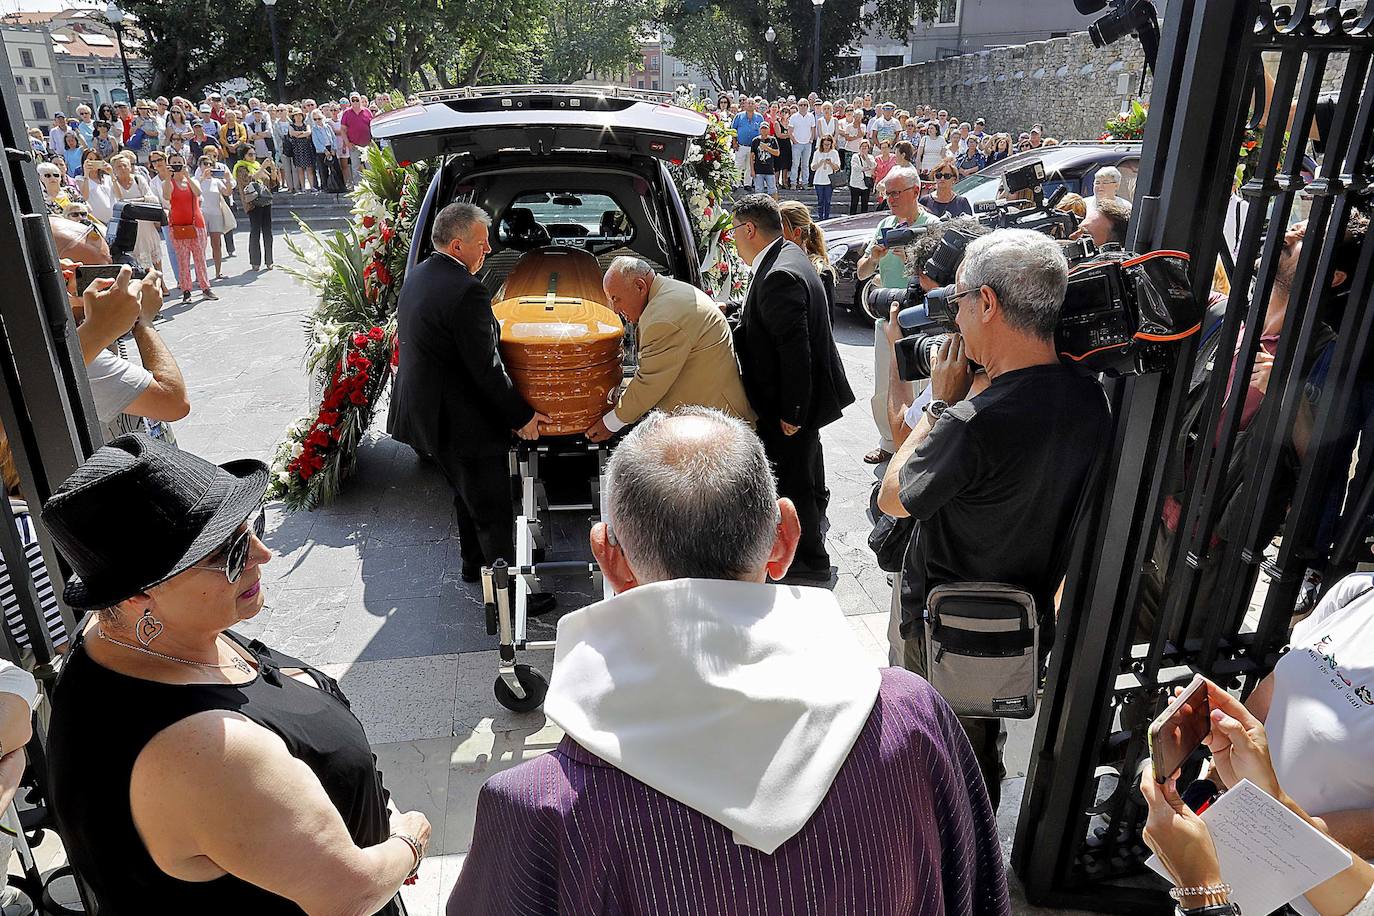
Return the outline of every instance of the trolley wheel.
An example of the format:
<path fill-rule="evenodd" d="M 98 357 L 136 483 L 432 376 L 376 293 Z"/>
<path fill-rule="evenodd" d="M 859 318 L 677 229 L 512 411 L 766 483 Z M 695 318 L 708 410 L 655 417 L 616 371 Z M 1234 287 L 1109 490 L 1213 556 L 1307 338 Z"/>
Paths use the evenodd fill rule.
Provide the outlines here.
<path fill-rule="evenodd" d="M 503 678 L 498 676 L 494 684 L 495 697 L 500 704 L 509 710 L 520 713 L 532 712 L 542 705 L 548 689 L 548 681 L 539 670 L 529 665 L 517 664 L 514 669 L 515 677 L 527 695 L 523 698 L 517 698 Z"/>

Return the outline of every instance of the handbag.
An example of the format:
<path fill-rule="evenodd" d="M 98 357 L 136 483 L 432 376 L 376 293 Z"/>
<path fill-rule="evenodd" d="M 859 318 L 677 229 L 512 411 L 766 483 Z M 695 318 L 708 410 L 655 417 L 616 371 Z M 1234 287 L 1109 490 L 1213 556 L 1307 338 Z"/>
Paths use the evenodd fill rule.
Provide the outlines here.
<path fill-rule="evenodd" d="M 197 238 L 198 230 L 196 226 L 189 224 L 180 225 L 174 224 L 170 226 L 170 234 L 172 239 L 189 240 Z"/>
<path fill-rule="evenodd" d="M 238 225 L 231 206 L 226 198 L 220 195 L 218 201 L 224 224 L 223 232 L 228 233 L 234 231 Z"/>
<path fill-rule="evenodd" d="M 928 596 L 924 633 L 928 680 L 959 716 L 1006 718 L 1031 718 L 1035 712 L 1038 689 L 1038 617 L 1033 596 L 1023 588 L 995 582 L 955 582 L 936 587 Z"/>

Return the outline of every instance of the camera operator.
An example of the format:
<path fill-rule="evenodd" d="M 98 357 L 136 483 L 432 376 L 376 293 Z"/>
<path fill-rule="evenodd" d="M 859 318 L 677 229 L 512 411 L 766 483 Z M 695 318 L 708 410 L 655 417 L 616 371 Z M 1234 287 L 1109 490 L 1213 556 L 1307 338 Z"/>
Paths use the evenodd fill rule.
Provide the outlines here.
<path fill-rule="evenodd" d="M 111 253 L 103 237 L 84 224 L 56 217 L 48 218 L 67 283 L 69 303 L 79 323 L 77 332 L 96 410 L 107 441 L 120 434 L 142 428 L 144 418 L 155 423 L 181 420 L 191 411 L 186 388 L 179 366 L 153 325 L 163 303 L 158 272 L 152 270 L 140 281 L 133 281 L 131 268 L 125 268 L 112 280 L 96 280 L 78 297 L 74 271 L 79 266 L 111 263 Z M 135 364 L 116 352 L 117 341 L 131 331 L 143 365 Z"/>
<path fill-rule="evenodd" d="M 885 231 L 896 228 L 918 228 L 936 223 L 936 218 L 923 210 L 919 203 L 921 181 L 917 169 L 907 166 L 897 166 L 890 170 L 884 180 L 884 188 L 891 214 L 880 221 L 864 255 L 859 259 L 856 269 L 857 282 L 862 283 L 877 274 L 880 286 L 887 288 L 905 287 L 908 282 L 907 247 L 890 249 L 883 245 Z M 879 319 L 875 325 L 874 347 L 875 361 L 874 371 L 875 391 L 870 403 L 872 415 L 880 435 L 879 446 L 864 457 L 865 463 L 878 464 L 889 460 L 896 448 L 887 415 L 888 383 L 891 352 L 886 333 L 887 319 Z"/>
<path fill-rule="evenodd" d="M 1098 381 L 1061 365 L 1055 344 L 1055 332 L 1067 286 L 1068 265 L 1059 243 L 1033 230 L 998 230 L 969 243 L 957 274 L 952 303 L 959 334 L 949 335 L 932 358 L 931 386 L 934 397 L 888 467 L 879 496 L 879 507 L 892 517 L 912 516 L 918 521 L 900 581 L 903 593 L 896 602 L 906 667 L 925 676 L 928 670 L 922 634 L 926 596 L 936 586 L 958 582 L 996 582 L 1023 588 L 1033 596 L 1044 648 L 1053 643 L 1054 596 L 1068 558 L 1060 546 L 1068 540 L 1079 498 L 1094 460 L 1093 444 L 1101 440 L 1111 419 Z M 980 763 L 995 808 L 1000 797 L 1001 749 L 1005 733 L 1001 719 L 960 717 Z M 989 386 L 968 400 L 973 378 L 970 360 L 985 368 Z"/>

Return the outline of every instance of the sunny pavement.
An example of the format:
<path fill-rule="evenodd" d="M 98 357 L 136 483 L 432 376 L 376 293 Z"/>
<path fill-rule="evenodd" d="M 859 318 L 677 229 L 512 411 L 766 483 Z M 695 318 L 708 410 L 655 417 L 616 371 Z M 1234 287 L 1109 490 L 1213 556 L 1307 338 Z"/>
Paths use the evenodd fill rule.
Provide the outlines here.
<path fill-rule="evenodd" d="M 495 640 L 485 634 L 480 587 L 460 582 L 450 492 L 438 472 L 385 435 L 383 413 L 361 447 L 357 470 L 337 502 L 313 512 L 288 513 L 278 505 L 269 506 L 266 542 L 275 556 L 264 569 L 267 608 L 240 630 L 338 677 L 371 738 L 387 785 L 401 809 L 420 809 L 430 818 L 434 838 L 418 883 L 402 892 L 412 915 L 440 914 L 470 844 L 478 790 L 488 776 L 556 747 L 562 733 L 540 714 L 515 715 L 498 706 L 491 691 L 496 669 Z M 192 414 L 174 426 L 181 447 L 218 462 L 240 457 L 269 459 L 286 426 L 309 410 L 302 319 L 314 301 L 284 270 L 251 273 L 241 239 L 238 256 L 225 262 L 227 281 L 217 286 L 221 301 L 169 302 L 157 326 L 178 360 L 190 390 Z M 885 663 L 890 585 L 866 546 L 868 497 L 876 472 L 861 459 L 877 443 L 867 401 L 873 387 L 871 328 L 843 315 L 834 330 L 857 400 L 823 435 L 828 482 L 831 489 L 829 547 L 837 575 L 833 590 L 856 635 L 878 666 Z M 1019 721 L 1010 728 L 1000 833 L 1008 855 L 1034 726 Z M 520 659 L 549 672 L 552 653 L 528 652 Z M 279 235 L 276 262 L 291 262 Z M 1041 912 L 1019 903 L 1020 912 Z"/>

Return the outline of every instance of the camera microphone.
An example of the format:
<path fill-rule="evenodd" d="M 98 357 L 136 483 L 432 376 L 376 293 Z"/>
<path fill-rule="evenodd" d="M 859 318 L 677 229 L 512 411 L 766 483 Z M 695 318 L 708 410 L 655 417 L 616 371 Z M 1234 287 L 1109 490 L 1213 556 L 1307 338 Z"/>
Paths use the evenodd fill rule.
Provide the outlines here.
<path fill-rule="evenodd" d="M 1060 185 L 1051 195 L 1046 201 L 1045 206 L 1048 210 L 1053 210 L 1056 206 L 1068 193 L 1068 189 L 1066 185 Z"/>
<path fill-rule="evenodd" d="M 1090 15 L 1099 11 L 1106 6 L 1106 0 L 1074 0 L 1074 4 L 1077 11 L 1082 15 Z"/>

